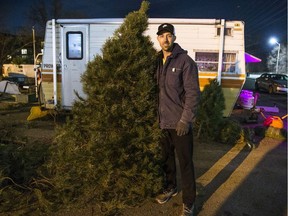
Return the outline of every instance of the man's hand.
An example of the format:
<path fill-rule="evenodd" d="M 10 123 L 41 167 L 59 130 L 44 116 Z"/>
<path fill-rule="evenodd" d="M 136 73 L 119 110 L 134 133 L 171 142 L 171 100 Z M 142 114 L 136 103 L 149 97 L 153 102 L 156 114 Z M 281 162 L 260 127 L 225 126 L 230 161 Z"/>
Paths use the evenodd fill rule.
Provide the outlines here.
<path fill-rule="evenodd" d="M 187 134 L 189 131 L 189 124 L 187 124 L 183 122 L 181 120 L 177 123 L 176 127 L 176 131 L 178 136 L 182 136 Z"/>

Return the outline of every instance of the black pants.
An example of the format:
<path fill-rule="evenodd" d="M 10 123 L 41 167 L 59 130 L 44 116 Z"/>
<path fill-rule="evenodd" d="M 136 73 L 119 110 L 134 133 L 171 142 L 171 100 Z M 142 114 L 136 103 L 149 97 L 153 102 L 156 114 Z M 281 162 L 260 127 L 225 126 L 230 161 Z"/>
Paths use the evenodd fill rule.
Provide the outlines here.
<path fill-rule="evenodd" d="M 175 129 L 163 129 L 164 135 L 160 142 L 162 150 L 163 162 L 163 168 L 166 175 L 166 186 L 168 188 L 177 186 L 176 172 L 175 149 L 177 154 L 179 162 L 180 167 L 182 191 L 182 195 L 183 203 L 190 205 L 194 204 L 196 195 L 196 187 L 194 170 L 194 166 L 192 158 L 193 156 L 193 134 L 191 129 L 188 134 L 183 136 L 178 136 Z"/>

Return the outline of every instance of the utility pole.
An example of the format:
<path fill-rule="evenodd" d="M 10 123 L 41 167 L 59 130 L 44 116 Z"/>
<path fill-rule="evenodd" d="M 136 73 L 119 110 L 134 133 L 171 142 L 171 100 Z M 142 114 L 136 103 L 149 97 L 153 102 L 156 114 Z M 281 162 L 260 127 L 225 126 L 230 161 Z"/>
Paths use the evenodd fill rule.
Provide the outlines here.
<path fill-rule="evenodd" d="M 35 54 L 36 50 L 35 52 L 35 33 L 34 26 L 32 27 L 32 31 L 33 45 L 33 60 L 34 66 L 36 62 L 35 61 L 35 56 L 36 58 Z"/>

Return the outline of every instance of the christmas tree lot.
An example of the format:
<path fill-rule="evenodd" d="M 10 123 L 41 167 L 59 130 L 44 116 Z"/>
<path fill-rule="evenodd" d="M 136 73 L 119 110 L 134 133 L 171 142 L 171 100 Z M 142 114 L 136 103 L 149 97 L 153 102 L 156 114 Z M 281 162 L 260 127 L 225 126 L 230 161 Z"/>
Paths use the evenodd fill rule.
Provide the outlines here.
<path fill-rule="evenodd" d="M 94 60 L 89 63 L 85 72 L 82 77 L 82 84 L 86 97 L 78 99 L 73 105 L 71 118 L 64 125 L 56 127 L 56 136 L 53 142 L 46 145 L 42 143 L 36 143 L 30 146 L 20 146 L 16 143 L 8 145 L 0 143 L 0 214 L 13 215 L 58 215 L 60 211 L 90 208 L 89 215 L 119 215 L 124 208 L 139 205 L 155 196 L 162 187 L 163 179 L 160 150 L 158 145 L 161 134 L 157 118 L 157 91 L 155 75 L 157 53 L 149 37 L 143 35 L 148 26 L 148 16 L 149 2 L 143 1 L 139 10 L 129 13 L 122 24 L 106 42 L 102 48 L 102 55 L 97 55 Z M 200 140 L 220 140 L 224 143 L 236 143 L 241 137 L 242 129 L 240 125 L 223 119 L 223 112 L 225 104 L 222 88 L 216 80 L 211 80 L 201 93 L 198 115 L 193 126 L 196 137 Z M 13 127 L 9 131 L 6 125 L 2 129 L 2 136 L 13 137 Z"/>

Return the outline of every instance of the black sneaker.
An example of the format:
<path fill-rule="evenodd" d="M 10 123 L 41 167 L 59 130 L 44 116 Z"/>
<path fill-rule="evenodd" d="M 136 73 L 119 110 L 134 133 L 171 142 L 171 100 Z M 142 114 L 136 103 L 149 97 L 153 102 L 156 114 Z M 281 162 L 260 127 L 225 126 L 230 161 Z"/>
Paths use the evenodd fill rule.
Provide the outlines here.
<path fill-rule="evenodd" d="M 194 214 L 194 204 L 191 206 L 190 206 L 183 204 L 183 211 L 181 216 L 193 216 Z"/>
<path fill-rule="evenodd" d="M 171 199 L 171 197 L 176 196 L 178 193 L 178 191 L 176 187 L 174 188 L 164 190 L 162 194 L 161 194 L 156 197 L 156 201 L 160 204 L 164 204 L 165 203 Z"/>

